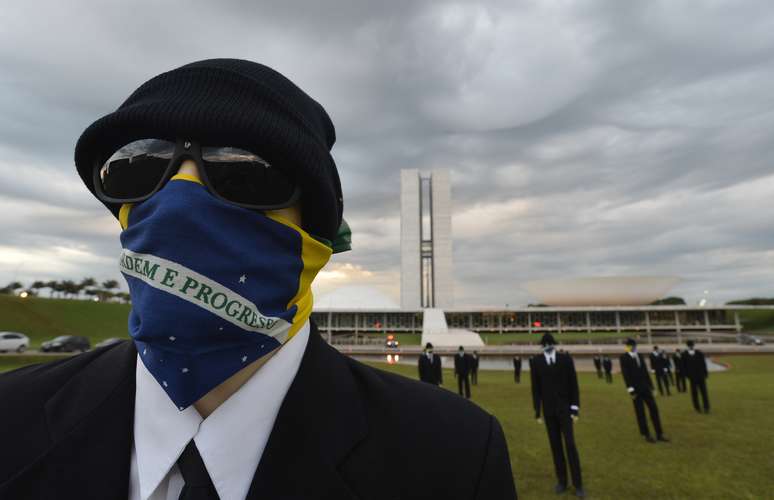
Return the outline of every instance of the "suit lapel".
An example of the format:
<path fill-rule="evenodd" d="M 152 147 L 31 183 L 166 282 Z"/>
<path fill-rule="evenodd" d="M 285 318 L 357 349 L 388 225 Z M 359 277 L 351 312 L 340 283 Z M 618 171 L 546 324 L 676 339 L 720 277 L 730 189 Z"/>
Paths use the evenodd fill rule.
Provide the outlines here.
<path fill-rule="evenodd" d="M 361 394 L 345 359 L 319 336 L 316 325 L 312 324 L 309 341 L 297 374 L 283 402 L 246 499 L 283 498 L 328 499 L 348 499 L 356 498 L 340 474 L 339 466 L 350 452 L 368 433 Z"/>
<path fill-rule="evenodd" d="M 127 499 L 133 432 L 133 426 L 135 386 L 134 381 L 136 353 L 133 343 L 128 341 L 107 350 L 63 386 L 45 405 L 46 417 L 53 445 L 42 460 L 45 477 L 41 478 L 42 498 L 60 498 L 63 491 L 78 491 L 81 498 Z M 48 462 L 56 465 L 44 466 Z"/>

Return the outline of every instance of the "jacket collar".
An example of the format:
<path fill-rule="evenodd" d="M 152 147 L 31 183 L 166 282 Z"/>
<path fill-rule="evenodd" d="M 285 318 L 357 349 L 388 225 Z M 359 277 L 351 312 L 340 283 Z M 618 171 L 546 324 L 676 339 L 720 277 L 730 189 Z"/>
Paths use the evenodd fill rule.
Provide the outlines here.
<path fill-rule="evenodd" d="M 282 404 L 273 429 L 247 497 L 248 499 L 271 498 L 349 499 L 354 497 L 340 473 L 339 467 L 350 452 L 367 435 L 368 430 L 363 398 L 347 363 L 346 359 L 320 337 L 316 325 L 312 324 L 308 345 L 297 374 Z"/>

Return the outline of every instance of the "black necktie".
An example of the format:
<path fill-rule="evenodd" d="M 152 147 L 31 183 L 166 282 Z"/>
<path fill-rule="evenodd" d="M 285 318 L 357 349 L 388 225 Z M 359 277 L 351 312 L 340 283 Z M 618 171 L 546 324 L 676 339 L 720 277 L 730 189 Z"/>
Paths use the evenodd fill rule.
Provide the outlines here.
<path fill-rule="evenodd" d="M 205 465 L 193 440 L 191 440 L 186 447 L 177 461 L 177 465 L 184 479 L 185 484 L 180 493 L 179 500 L 219 500 L 218 494 L 206 469 Z"/>

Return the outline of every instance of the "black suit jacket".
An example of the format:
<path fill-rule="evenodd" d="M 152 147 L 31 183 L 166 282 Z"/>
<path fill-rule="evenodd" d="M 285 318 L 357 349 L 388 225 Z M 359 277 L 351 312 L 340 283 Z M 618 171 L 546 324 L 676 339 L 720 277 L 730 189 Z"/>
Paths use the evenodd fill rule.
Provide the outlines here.
<path fill-rule="evenodd" d="M 652 351 L 649 355 L 650 367 L 656 374 L 660 374 L 662 371 L 662 360 L 659 354 Z"/>
<path fill-rule="evenodd" d="M 506 443 L 498 421 L 475 405 L 446 390 L 369 367 L 339 353 L 322 340 L 314 325 L 299 370 L 282 404 L 248 494 L 247 499 L 417 499 L 438 498 L 469 499 L 516 499 Z M 0 376 L 0 443 L 0 500 L 84 498 L 106 500 L 127 498 L 133 433 L 136 351 L 132 342 L 123 342 L 64 360 L 20 369 Z"/>
<path fill-rule="evenodd" d="M 695 350 L 693 356 L 687 352 L 683 353 L 685 372 L 685 376 L 689 379 L 695 381 L 705 380 L 708 376 L 708 372 L 704 353 L 699 350 Z"/>
<path fill-rule="evenodd" d="M 676 372 L 680 374 L 684 374 L 684 368 L 685 354 L 678 354 L 676 353 L 672 355 L 672 361 L 674 365 Z"/>
<path fill-rule="evenodd" d="M 520 357 L 514 357 L 513 360 L 514 369 L 519 372 L 521 371 L 522 367 L 522 361 Z"/>
<path fill-rule="evenodd" d="M 555 363 L 549 366 L 543 354 L 535 355 L 530 361 L 530 370 L 533 401 L 536 417 L 540 416 L 542 410 L 544 415 L 569 415 L 571 405 L 579 406 L 579 391 L 576 372 L 572 358 L 567 354 L 556 352 Z"/>
<path fill-rule="evenodd" d="M 612 372 L 612 362 L 610 358 L 606 357 L 602 360 L 603 367 L 606 372 Z"/>
<path fill-rule="evenodd" d="M 454 362 L 455 366 L 454 369 L 456 375 L 467 376 L 472 369 L 472 356 L 466 353 L 461 356 L 459 354 L 455 354 L 454 358 Z"/>
<path fill-rule="evenodd" d="M 672 363 L 670 357 L 665 353 L 661 353 L 660 357 L 661 359 L 661 366 L 664 372 L 671 372 L 672 370 Z"/>
<path fill-rule="evenodd" d="M 432 355 L 432 363 L 425 352 L 419 355 L 418 365 L 419 375 L 421 381 L 437 385 L 442 384 L 442 372 L 441 359 L 439 355 L 435 354 Z"/>
<path fill-rule="evenodd" d="M 653 386 L 650 374 L 645 364 L 645 360 L 642 354 L 637 353 L 640 362 L 638 367 L 636 362 L 629 353 L 623 353 L 620 357 L 621 372 L 623 376 L 624 382 L 627 388 L 632 387 L 635 393 L 641 395 L 651 394 Z"/>

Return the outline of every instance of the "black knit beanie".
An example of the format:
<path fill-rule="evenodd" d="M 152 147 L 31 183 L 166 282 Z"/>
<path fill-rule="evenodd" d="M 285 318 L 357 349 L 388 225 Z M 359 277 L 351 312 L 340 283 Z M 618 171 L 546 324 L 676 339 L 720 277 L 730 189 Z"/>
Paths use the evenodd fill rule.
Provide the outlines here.
<path fill-rule="evenodd" d="M 335 164 L 330 154 L 335 138 L 334 126 L 323 107 L 281 74 L 262 64 L 239 59 L 211 59 L 191 63 L 157 76 L 142 85 L 115 111 L 94 122 L 81 135 L 75 149 L 75 161 L 79 176 L 93 194 L 93 165 L 103 163 L 119 148 L 135 140 L 147 138 L 174 140 L 179 137 L 194 140 L 206 145 L 235 147 L 251 151 L 288 172 L 302 188 L 302 216 L 304 229 L 314 235 L 333 240 L 341 223 L 343 206 L 340 182 Z M 117 218 L 120 205 L 104 203 Z"/>

